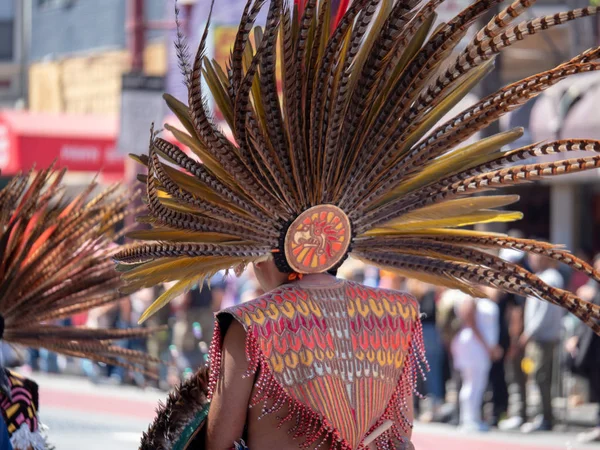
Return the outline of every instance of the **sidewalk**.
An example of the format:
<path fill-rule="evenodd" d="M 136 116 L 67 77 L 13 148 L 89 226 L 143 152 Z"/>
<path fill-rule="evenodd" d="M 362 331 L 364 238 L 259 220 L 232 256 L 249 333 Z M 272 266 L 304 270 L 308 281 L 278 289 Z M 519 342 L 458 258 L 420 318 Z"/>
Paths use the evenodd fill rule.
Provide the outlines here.
<path fill-rule="evenodd" d="M 114 439 L 124 439 L 123 448 L 127 448 L 138 439 L 142 432 L 154 417 L 158 402 L 166 399 L 167 393 L 152 389 L 144 390 L 132 386 L 95 385 L 85 378 L 60 375 L 48 375 L 36 373 L 32 377 L 40 384 L 40 413 L 53 425 L 56 433 L 64 432 L 73 423 L 85 420 L 87 428 L 97 428 L 99 433 L 110 433 Z M 417 450 L 550 450 L 559 449 L 580 450 L 600 448 L 598 445 L 581 445 L 576 443 L 575 436 L 580 429 L 572 428 L 566 431 L 559 427 L 553 432 L 530 435 L 494 431 L 487 433 L 465 434 L 450 425 L 415 423 L 413 440 Z M 587 425 L 595 416 L 595 405 L 584 405 L 569 411 L 569 421 Z M 560 398 L 555 401 L 560 406 Z"/>
<path fill-rule="evenodd" d="M 563 397 L 555 397 L 553 400 L 553 406 L 556 424 L 562 426 L 585 428 L 590 428 L 596 426 L 597 413 L 599 405 L 586 403 L 578 406 L 573 406 L 568 404 L 568 399 Z M 534 383 L 530 383 L 528 387 L 528 414 L 530 418 L 535 417 L 538 413 L 541 407 L 539 394 Z M 510 395 L 509 400 L 509 415 L 518 414 L 520 401 L 520 397 L 516 391 L 516 386 L 509 386 Z M 448 394 L 449 403 L 444 406 L 448 408 L 447 415 L 453 409 L 451 405 L 455 405 L 457 393 L 451 389 Z M 492 406 L 488 402 L 487 409 Z"/>
<path fill-rule="evenodd" d="M 598 445 L 587 445 L 578 444 L 575 439 L 576 433 L 562 433 L 557 431 L 528 435 L 523 435 L 519 433 L 504 433 L 496 431 L 478 434 L 465 434 L 448 425 L 426 424 L 417 423 L 414 428 L 413 435 L 413 440 L 416 450 L 552 450 L 556 449 L 575 450 L 598 449 Z"/>
<path fill-rule="evenodd" d="M 149 422 L 154 418 L 159 401 L 165 401 L 168 393 L 153 389 L 143 389 L 132 386 L 122 386 L 95 384 L 83 377 L 34 373 L 29 376 L 38 383 L 40 395 L 40 408 L 42 412 L 45 408 L 99 414 L 107 414 L 141 420 Z"/>

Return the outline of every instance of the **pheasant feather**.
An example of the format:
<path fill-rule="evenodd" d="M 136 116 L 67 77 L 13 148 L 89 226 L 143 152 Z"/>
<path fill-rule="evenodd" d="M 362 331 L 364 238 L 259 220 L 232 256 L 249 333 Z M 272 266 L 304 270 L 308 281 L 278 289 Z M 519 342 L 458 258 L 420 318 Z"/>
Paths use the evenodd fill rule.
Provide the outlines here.
<path fill-rule="evenodd" d="M 112 342 L 127 337 L 142 337 L 154 332 L 156 328 L 117 330 L 51 325 L 52 321 L 64 319 L 100 306 L 114 304 L 124 297 L 118 292 L 123 284 L 110 258 L 116 253 L 112 241 L 119 235 L 115 228 L 126 214 L 130 199 L 114 185 L 94 197 L 90 196 L 97 186 L 93 182 L 72 200 L 66 199 L 62 182 L 65 172 L 49 169 L 16 176 L 0 193 L 0 299 L 1 337 L 8 343 L 47 349 L 68 355 L 82 357 L 144 371 L 148 362 L 159 362 L 142 352 L 127 350 L 114 346 Z"/>
<path fill-rule="evenodd" d="M 503 147 L 521 137 L 523 129 L 513 129 L 467 145 L 464 141 L 556 83 L 572 75 L 600 70 L 600 48 L 590 49 L 552 69 L 512 83 L 441 123 L 442 119 L 492 71 L 495 57 L 513 44 L 567 22 L 599 13 L 595 6 L 537 18 L 527 16 L 536 0 L 515 0 L 503 8 L 467 41 L 463 50 L 455 50 L 472 24 L 500 4 L 500 0 L 477 0 L 445 23 L 436 24 L 436 10 L 445 0 L 356 0 L 342 3 L 338 11 L 331 0 L 248 0 L 245 4 L 227 68 L 203 57 L 210 27 L 206 27 L 191 69 L 188 105 L 165 96 L 186 131 L 169 128 L 178 139 L 192 150 L 192 155 L 153 135 L 148 154 L 134 157 L 149 170 L 139 179 L 145 183 L 148 212 L 139 219 L 153 228 L 130 233 L 138 242 L 121 250 L 115 257 L 131 290 L 169 280 L 178 282 L 172 291 L 159 298 L 144 319 L 194 283 L 217 271 L 271 258 L 282 272 L 299 271 L 290 261 L 309 254 L 299 246 L 320 242 L 323 222 L 340 220 L 333 229 L 346 231 L 349 244 L 326 270 L 334 270 L 349 254 L 380 267 L 477 295 L 482 285 L 540 298 L 565 307 L 600 332 L 600 310 L 572 294 L 551 288 L 525 270 L 484 252 L 488 249 L 513 248 L 546 256 L 598 280 L 600 274 L 564 249 L 545 243 L 468 230 L 469 225 L 520 220 L 522 213 L 504 209 L 519 198 L 513 195 L 481 195 L 506 187 L 600 167 L 600 143 L 590 139 L 570 139 L 534 144 L 505 152 Z M 227 140 L 207 108 L 203 80 L 232 130 L 233 140 Z M 30 251 L 7 238 L 0 245 L 17 258 Z M 262 9 L 268 9 L 264 29 L 254 25 Z M 541 163 L 534 159 L 550 153 L 566 158 Z M 324 253 L 311 261 L 311 268 L 333 256 Z M 26 223 L 14 223 L 15 233 L 28 229 Z M 588 156 L 568 158 L 573 151 L 586 151 Z M 312 229 L 291 234 L 302 225 Z M 48 265 L 44 277 L 54 269 Z"/>

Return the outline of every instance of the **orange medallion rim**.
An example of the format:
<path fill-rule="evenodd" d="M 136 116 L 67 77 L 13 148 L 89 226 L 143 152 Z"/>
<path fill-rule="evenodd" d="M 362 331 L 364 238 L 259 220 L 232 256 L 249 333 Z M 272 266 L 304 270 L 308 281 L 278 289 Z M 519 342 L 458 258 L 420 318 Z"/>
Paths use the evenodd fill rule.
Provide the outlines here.
<path fill-rule="evenodd" d="M 348 217 L 343 210 L 333 204 L 322 204 L 307 209 L 296 218 L 288 228 L 285 237 L 284 246 L 285 256 L 288 264 L 293 271 L 302 274 L 323 273 L 334 267 L 345 257 L 351 242 L 351 225 Z"/>

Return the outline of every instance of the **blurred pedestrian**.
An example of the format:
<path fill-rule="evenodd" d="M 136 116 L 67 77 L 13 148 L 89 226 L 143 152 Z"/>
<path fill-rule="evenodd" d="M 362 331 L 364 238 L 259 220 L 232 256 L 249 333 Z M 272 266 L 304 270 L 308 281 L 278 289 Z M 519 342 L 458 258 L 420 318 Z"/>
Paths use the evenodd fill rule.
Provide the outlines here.
<path fill-rule="evenodd" d="M 581 287 L 585 285 L 589 282 L 589 278 L 586 274 L 582 272 L 574 271 L 570 279 L 567 290 L 574 293 L 578 291 Z M 583 249 L 579 249 L 575 252 L 575 256 L 588 263 L 591 263 L 593 259 L 591 253 Z"/>
<path fill-rule="evenodd" d="M 555 353 L 562 334 L 562 321 L 565 311 L 559 306 L 529 295 L 526 300 L 524 322 L 524 330 L 519 340 L 519 347 L 526 350 L 526 355 L 533 363 L 535 381 L 540 392 L 542 409 L 541 414 L 535 417 L 533 421 L 523 424 L 521 428 L 522 432 L 547 431 L 553 430 L 554 424 L 554 416 L 552 408 L 552 381 Z M 557 269 L 555 261 L 537 254 L 530 254 L 529 259 L 530 266 L 539 278 L 549 285 L 558 288 L 564 288 L 564 280 L 561 274 Z"/>
<path fill-rule="evenodd" d="M 419 301 L 422 317 L 423 334 L 426 356 L 429 364 L 430 370 L 425 381 L 425 393 L 427 397 L 428 408 L 421 415 L 421 421 L 430 422 L 437 419 L 439 409 L 443 403 L 444 399 L 443 361 L 444 355 L 444 349 L 440 333 L 436 325 L 436 293 L 433 286 L 414 279 L 407 280 L 407 290 Z"/>
<path fill-rule="evenodd" d="M 500 324 L 500 344 L 506 352 L 501 361 L 494 363 L 490 373 L 490 379 L 493 395 L 493 413 L 491 424 L 496 425 L 502 430 L 515 430 L 527 422 L 527 376 L 523 370 L 523 362 L 525 355 L 524 348 L 519 345 L 519 339 L 523 332 L 524 324 L 524 316 L 525 298 L 514 294 L 504 293 L 499 302 L 501 326 Z M 508 411 L 508 386 L 506 378 L 506 368 L 510 371 L 510 378 L 517 386 L 520 399 L 518 414 L 507 419 L 501 419 Z M 527 253 L 514 249 L 504 248 L 499 251 L 499 257 L 509 262 L 522 266 L 527 270 L 531 270 Z M 512 229 L 507 232 L 510 237 L 522 239 L 526 237 L 519 229 Z"/>
<path fill-rule="evenodd" d="M 462 300 L 465 295 L 462 291 L 453 289 L 442 288 L 439 293 L 439 299 L 437 304 L 436 313 L 438 325 L 444 349 L 444 385 L 451 381 L 453 382 L 455 391 L 459 393 L 461 383 L 459 371 L 454 367 L 451 346 L 454 338 L 462 328 L 462 324 L 457 315 L 455 305 Z M 454 425 L 459 425 L 460 419 L 460 403 L 457 395 L 455 404 L 451 405 L 450 413 L 444 420 Z"/>
<path fill-rule="evenodd" d="M 503 248 L 499 250 L 498 256 L 504 260 L 512 263 L 520 265 L 524 267 L 529 270 L 527 258 L 527 253 L 522 251 L 510 248 Z M 522 239 L 526 237 L 523 232 L 517 229 L 512 229 L 507 232 L 508 236 L 513 238 Z"/>
<path fill-rule="evenodd" d="M 499 345 L 502 350 L 502 354 L 501 358 L 493 362 L 490 372 L 489 380 L 492 393 L 492 405 L 493 403 L 492 416 L 489 422 L 491 426 L 498 426 L 500 422 L 505 419 L 508 412 L 509 402 L 509 394 L 506 369 L 511 341 L 510 325 L 513 320 L 523 320 L 515 315 L 515 309 L 522 308 L 524 304 L 524 298 L 511 293 L 502 293 L 495 291 L 493 295 L 499 309 L 498 319 L 499 331 Z M 518 330 L 517 337 L 522 330 Z"/>
<path fill-rule="evenodd" d="M 513 296 L 513 306 L 507 311 L 508 319 L 509 346 L 505 361 L 506 365 L 510 372 L 510 378 L 513 383 L 517 385 L 519 397 L 519 406 L 517 414 L 507 419 L 499 421 L 498 426 L 500 430 L 506 431 L 519 429 L 522 425 L 528 421 L 528 407 L 527 386 L 528 378 L 523 368 L 525 356 L 525 348 L 519 345 L 519 341 L 524 329 L 524 316 L 525 298 L 520 296 Z"/>
<path fill-rule="evenodd" d="M 209 344 L 212 338 L 214 326 L 214 313 L 220 310 L 226 286 L 224 272 L 220 272 L 209 280 L 205 280 L 201 285 L 197 285 L 179 299 L 176 303 L 177 307 L 175 312 L 176 320 L 173 332 L 173 342 L 180 354 L 186 361 L 186 366 L 193 369 L 205 364 L 198 346 L 202 342 Z"/>
<path fill-rule="evenodd" d="M 44 348 L 36 349 L 38 348 L 28 348 L 27 355 L 29 369 L 32 371 L 41 371 L 45 373 L 56 374 L 60 372 L 60 369 L 58 361 L 58 355 Z M 72 326 L 72 321 L 68 318 L 52 321 L 56 326 Z"/>
<path fill-rule="evenodd" d="M 382 270 L 381 269 L 380 274 L 379 288 L 385 289 L 389 289 L 399 291 L 405 291 L 407 290 L 406 286 L 407 278 L 394 272 Z"/>
<path fill-rule="evenodd" d="M 587 379 L 589 384 L 590 402 L 599 404 L 596 420 L 596 427 L 589 431 L 579 434 L 577 438 L 579 442 L 583 443 L 600 442 L 600 337 L 593 332 L 590 328 L 580 323 L 578 327 L 575 335 L 566 342 L 565 348 L 572 359 L 571 368 L 574 373 Z M 593 302 L 600 306 L 600 286 L 595 280 L 590 280 L 587 284 L 583 286 L 577 291 L 577 295 L 584 300 Z M 595 257 L 594 266 L 596 270 L 600 270 L 600 254 Z"/>
<path fill-rule="evenodd" d="M 117 324 L 120 311 L 120 301 L 114 302 L 89 310 L 86 322 L 86 326 L 91 329 L 112 328 Z M 84 374 L 90 378 L 94 382 L 100 382 L 109 381 L 116 384 L 120 384 L 122 380 L 121 374 L 116 370 L 115 366 L 100 364 L 88 359 L 81 359 L 80 363 Z M 106 375 L 110 380 L 103 380 L 99 375 Z M 106 368 L 103 374 L 100 367 Z"/>
<path fill-rule="evenodd" d="M 371 266 L 366 266 L 364 269 L 364 277 L 363 284 L 370 287 L 378 287 L 380 280 L 380 272 L 378 268 Z"/>
<path fill-rule="evenodd" d="M 483 398 L 488 382 L 490 368 L 493 361 L 497 360 L 501 357 L 502 351 L 498 344 L 499 335 L 498 318 L 498 305 L 489 298 L 475 298 L 465 295 L 457 300 L 455 305 L 457 317 L 461 320 L 462 328 L 454 338 L 451 345 L 454 366 L 460 373 L 462 385 L 459 393 L 460 411 L 460 424 L 464 431 L 488 431 L 490 426 L 482 421 L 482 408 Z M 491 290 L 484 290 L 488 296 L 494 295 Z"/>
<path fill-rule="evenodd" d="M 169 346 L 171 343 L 171 328 L 150 334 L 145 340 L 144 344 L 149 355 L 163 361 L 168 361 L 169 357 Z M 132 304 L 132 323 L 137 324 L 144 310 L 156 299 L 160 296 L 163 291 L 158 287 L 154 287 L 140 290 L 130 296 Z M 153 383 L 155 387 L 167 389 L 169 388 L 167 381 L 168 367 L 164 364 L 158 365 L 147 365 L 146 369 L 157 376 L 157 381 L 150 378 L 146 378 L 146 383 Z M 157 327 L 167 323 L 172 319 L 172 310 L 164 307 L 142 324 L 147 327 Z"/>

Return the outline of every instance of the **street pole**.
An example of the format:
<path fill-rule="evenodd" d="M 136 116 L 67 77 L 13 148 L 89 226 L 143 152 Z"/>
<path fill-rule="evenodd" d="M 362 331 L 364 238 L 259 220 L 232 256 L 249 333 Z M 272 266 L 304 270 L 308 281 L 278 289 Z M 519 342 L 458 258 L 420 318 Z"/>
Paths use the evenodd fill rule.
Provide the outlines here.
<path fill-rule="evenodd" d="M 145 28 L 144 7 L 144 0 L 128 0 L 128 6 L 126 27 L 127 31 L 127 45 L 131 62 L 130 72 L 139 74 L 143 74 L 144 68 Z M 138 186 L 137 175 L 143 171 L 140 165 L 129 157 L 125 157 L 125 164 L 124 183 L 130 191 L 135 191 Z M 135 222 L 135 218 L 131 213 L 125 217 L 125 226 L 130 228 Z M 143 204 L 139 196 L 132 201 L 132 208 L 136 209 Z"/>
<path fill-rule="evenodd" d="M 143 60 L 145 44 L 145 29 L 144 6 L 144 0 L 129 0 L 128 5 L 127 27 L 128 37 L 128 47 L 131 60 L 131 72 L 143 73 L 144 68 Z"/>
<path fill-rule="evenodd" d="M 23 108 L 28 110 L 29 73 L 28 75 L 31 43 L 32 19 L 32 0 L 22 0 L 21 2 L 17 2 L 19 10 L 17 11 L 19 19 L 20 32 L 19 33 L 19 41 L 20 50 L 19 54 L 20 76 L 20 96 Z"/>
<path fill-rule="evenodd" d="M 163 20 L 151 21 L 146 20 L 145 15 L 145 0 L 128 0 L 127 7 L 126 29 L 127 31 L 127 44 L 130 60 L 130 74 L 134 79 L 138 75 L 141 79 L 152 78 L 144 76 L 144 52 L 146 44 L 146 32 L 149 30 L 172 30 L 176 25 L 174 21 Z M 139 164 L 128 157 L 125 157 L 125 165 L 124 184 L 136 191 L 141 186 L 137 180 L 137 175 L 145 173 L 145 169 Z M 196 0 L 179 0 L 179 4 L 184 14 L 184 20 L 182 24 L 185 32 L 189 34 L 189 28 L 191 23 L 190 19 Z M 132 203 L 133 209 L 142 205 L 142 200 L 138 196 Z M 134 222 L 134 218 L 128 215 L 125 221 L 126 226 L 131 226 Z M 152 118 L 147 125 L 148 129 L 151 121 L 161 120 L 163 119 Z M 162 123 L 154 123 L 157 128 L 161 127 Z M 131 149 L 134 153 L 140 151 Z M 131 86 L 126 88 L 131 89 Z"/>

